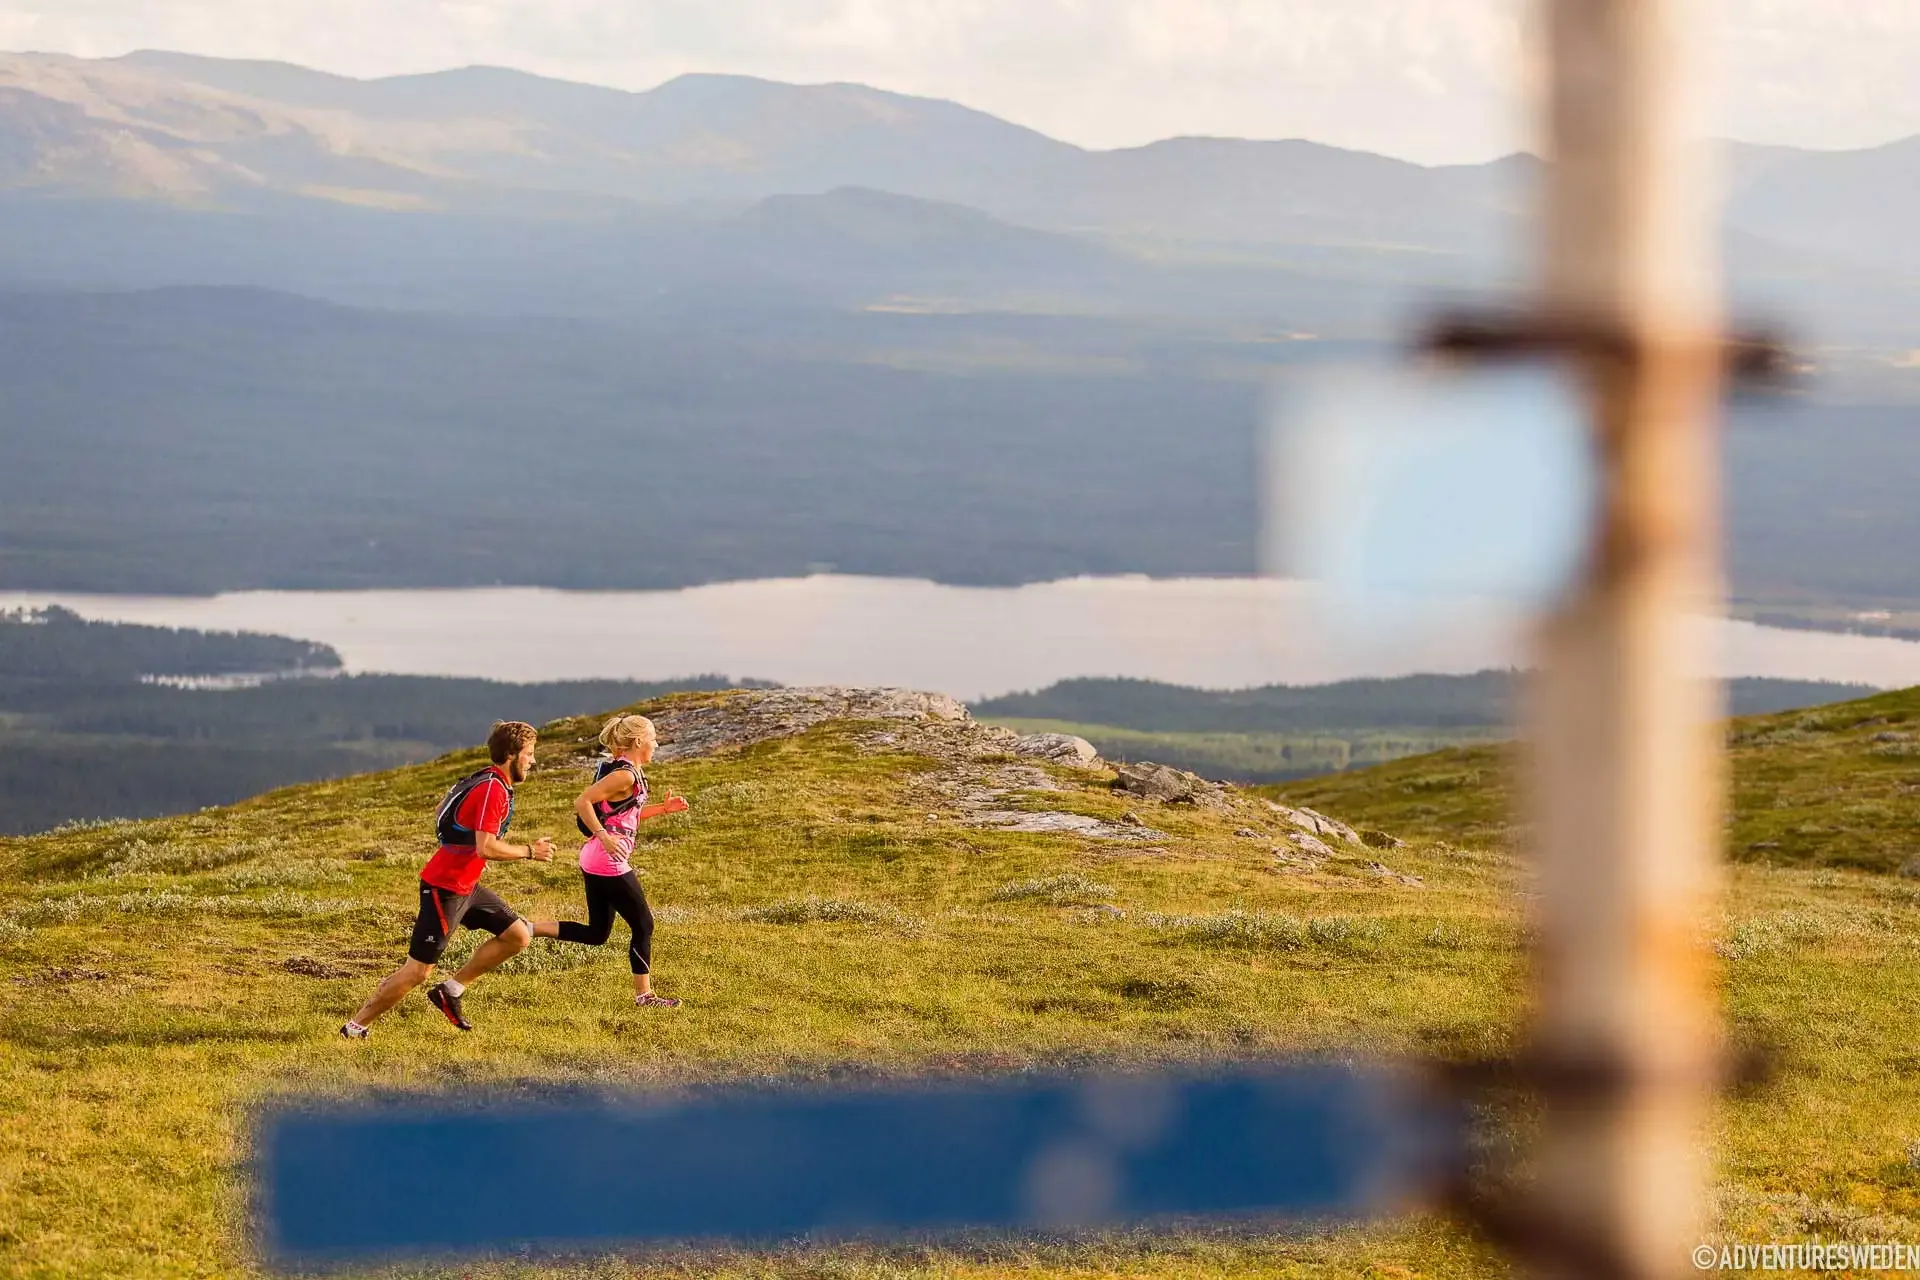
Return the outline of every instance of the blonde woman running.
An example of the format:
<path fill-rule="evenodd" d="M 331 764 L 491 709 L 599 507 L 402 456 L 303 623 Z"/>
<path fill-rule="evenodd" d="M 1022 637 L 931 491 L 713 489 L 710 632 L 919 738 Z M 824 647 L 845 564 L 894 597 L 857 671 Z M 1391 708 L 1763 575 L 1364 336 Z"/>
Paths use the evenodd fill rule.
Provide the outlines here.
<path fill-rule="evenodd" d="M 658 739 L 652 721 L 640 715 L 619 715 L 608 721 L 598 737 L 612 757 L 600 764 L 594 781 L 575 799 L 579 830 L 590 837 L 579 854 L 588 911 L 588 922 L 538 921 L 533 926 L 534 935 L 597 947 L 608 942 L 615 914 L 627 920 L 631 933 L 629 952 L 636 1006 L 675 1008 L 681 1001 L 656 994 L 651 990 L 651 957 L 654 922 L 643 891 L 630 865 L 636 827 L 641 820 L 688 810 L 687 801 L 673 795 L 660 804 L 647 805 L 648 787 L 642 768 L 652 760 Z"/>

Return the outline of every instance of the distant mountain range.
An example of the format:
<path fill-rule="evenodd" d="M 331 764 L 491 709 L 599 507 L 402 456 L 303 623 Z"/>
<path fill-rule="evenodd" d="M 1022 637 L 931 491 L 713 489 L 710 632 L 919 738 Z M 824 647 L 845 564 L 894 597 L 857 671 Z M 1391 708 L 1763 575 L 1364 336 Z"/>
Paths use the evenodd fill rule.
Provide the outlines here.
<path fill-rule="evenodd" d="M 281 287 L 352 303 L 597 313 L 634 310 L 678 291 L 796 291 L 810 301 L 874 303 L 893 293 L 959 295 L 970 305 L 1111 312 L 1259 314 L 1337 330 L 1376 324 L 1420 295 L 1510 287 L 1519 277 L 1538 162 L 1524 155 L 1485 165 L 1432 168 L 1306 142 L 1181 137 L 1130 150 L 1090 152 L 960 105 L 844 84 L 799 87 L 736 76 L 685 76 L 638 94 L 483 67 L 363 82 L 284 65 L 143 52 L 101 62 L 38 54 L 0 55 L 0 233 L 0 282 L 107 287 L 224 283 Z M 1883 334 L 1910 311 L 1920 260 L 1920 140 L 1871 151 L 1821 154 L 1778 147 L 1733 147 L 1729 245 L 1747 292 L 1806 306 L 1822 318 Z"/>
<path fill-rule="evenodd" d="M 1327 364 L 1386 359 L 1435 298 L 1508 298 L 1524 279 L 1533 158 L 1437 169 L 1311 143 L 1185 138 L 1123 151 L 1089 152 L 958 105 L 846 85 L 804 86 L 695 75 L 635 94 L 484 68 L 362 82 L 288 66 L 149 53 L 105 61 L 0 54 L 0 588 L 210 591 L 243 587 L 491 584 L 660 587 L 816 569 L 1003 583 L 1083 573 L 1248 573 L 1256 567 L 1258 442 L 1269 384 Z M 1732 147 L 1727 247 L 1738 310 L 1783 321 L 1823 380 L 1735 421 L 1728 448 L 1730 558 L 1737 586 L 1761 603 L 1920 601 L 1910 478 L 1919 459 L 1920 140 L 1856 153 Z M 577 517 L 612 459 L 635 497 L 616 539 Z M 543 516 L 524 528 L 449 493 L 495 493 Z"/>
<path fill-rule="evenodd" d="M 1515 212 L 1525 193 L 1525 162 L 1440 170 L 1303 142 L 1176 139 L 1133 150 L 1090 152 L 965 107 L 851 85 L 795 86 L 736 76 L 686 75 L 642 94 L 585 86 L 489 67 L 362 82 L 282 64 L 225 61 L 168 53 L 139 53 L 101 62 L 51 55 L 0 55 L 1 186 L 50 196 L 155 199 L 187 207 L 272 210 L 287 198 L 394 210 L 583 216 L 606 211 L 605 202 L 746 204 L 770 197 L 862 187 L 976 208 L 1000 218 L 1037 227 L 1261 242 L 1312 237 L 1426 243 L 1483 232 L 1488 215 Z"/>

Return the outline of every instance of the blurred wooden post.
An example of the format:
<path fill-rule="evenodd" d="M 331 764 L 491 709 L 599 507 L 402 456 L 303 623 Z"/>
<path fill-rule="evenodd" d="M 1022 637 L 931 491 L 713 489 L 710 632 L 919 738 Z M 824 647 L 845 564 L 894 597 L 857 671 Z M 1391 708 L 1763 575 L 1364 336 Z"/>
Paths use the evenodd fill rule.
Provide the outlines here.
<path fill-rule="evenodd" d="M 1580 336 L 1606 484 L 1604 514 L 1588 581 L 1543 628 L 1531 704 L 1529 798 L 1541 873 L 1536 1050 L 1547 1059 L 1594 1069 L 1614 1086 L 1555 1098 L 1543 1118 L 1538 1209 L 1572 1237 L 1601 1244 L 1636 1277 L 1691 1274 L 1690 1250 L 1701 1241 L 1710 1158 L 1704 1143 L 1720 1049 L 1712 973 L 1697 936 L 1717 893 L 1720 788 L 1718 697 L 1704 675 L 1703 628 L 1691 620 L 1718 596 L 1716 419 L 1720 365 L 1716 231 L 1684 96 L 1694 91 L 1687 22 L 1698 0 L 1544 0 L 1551 89 L 1542 310 Z M 1546 1274 L 1591 1276 L 1596 1271 L 1571 1260 Z"/>

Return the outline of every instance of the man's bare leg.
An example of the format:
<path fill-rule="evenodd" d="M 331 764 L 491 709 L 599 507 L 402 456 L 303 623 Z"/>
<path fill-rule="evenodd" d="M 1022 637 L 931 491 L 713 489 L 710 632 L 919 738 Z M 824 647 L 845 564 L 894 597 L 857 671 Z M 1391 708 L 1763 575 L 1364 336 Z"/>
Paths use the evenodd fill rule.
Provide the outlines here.
<path fill-rule="evenodd" d="M 473 1031 L 473 1025 L 465 1016 L 462 1001 L 468 984 L 495 968 L 526 948 L 532 940 L 532 929 L 525 920 L 516 920 L 514 924 L 479 947 L 455 976 L 430 989 L 427 994 L 428 1001 L 445 1015 L 453 1026 L 464 1032 Z"/>
<path fill-rule="evenodd" d="M 460 989 L 522 951 L 529 945 L 533 937 L 532 928 L 522 919 L 502 933 L 478 947 L 468 961 L 457 973 L 454 980 Z"/>
<path fill-rule="evenodd" d="M 369 1026 L 430 976 L 434 967 L 410 958 L 385 979 L 352 1019 L 353 1024 L 362 1027 Z"/>

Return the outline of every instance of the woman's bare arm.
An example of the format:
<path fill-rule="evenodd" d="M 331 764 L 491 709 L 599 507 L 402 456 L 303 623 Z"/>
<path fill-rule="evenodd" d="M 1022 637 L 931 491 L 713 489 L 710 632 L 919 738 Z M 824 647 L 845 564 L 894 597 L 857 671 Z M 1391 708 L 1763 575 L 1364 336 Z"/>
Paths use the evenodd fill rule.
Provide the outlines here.
<path fill-rule="evenodd" d="M 581 821 L 595 837 L 610 842 L 612 837 L 602 824 L 595 808 L 598 803 L 612 803 L 624 799 L 633 792 L 635 785 L 632 775 L 627 770 L 616 770 L 595 782 L 582 791 L 576 800 L 574 808 Z"/>
<path fill-rule="evenodd" d="M 665 815 L 685 812 L 690 808 L 688 803 L 684 798 L 669 793 L 664 801 L 642 807 L 638 812 L 639 821 L 649 820 Z"/>

